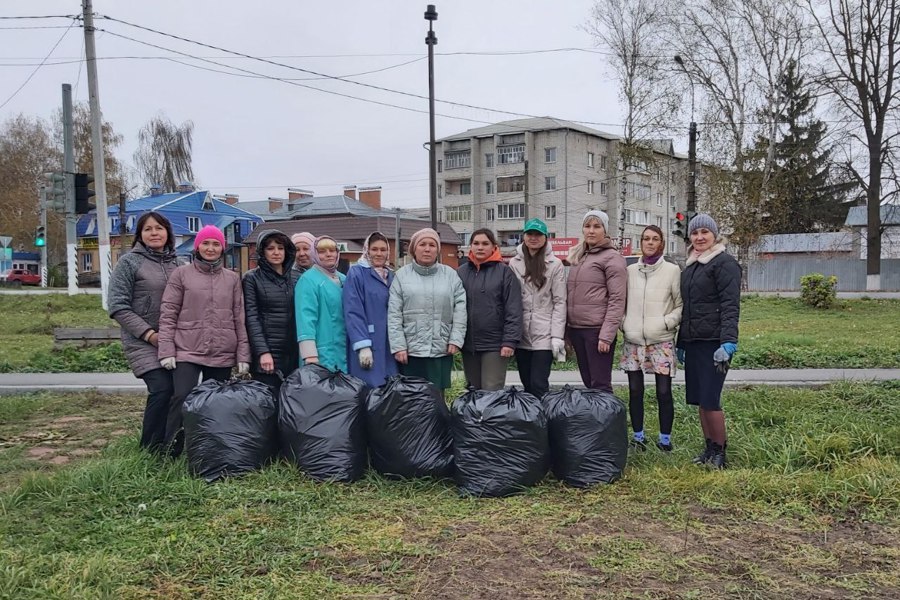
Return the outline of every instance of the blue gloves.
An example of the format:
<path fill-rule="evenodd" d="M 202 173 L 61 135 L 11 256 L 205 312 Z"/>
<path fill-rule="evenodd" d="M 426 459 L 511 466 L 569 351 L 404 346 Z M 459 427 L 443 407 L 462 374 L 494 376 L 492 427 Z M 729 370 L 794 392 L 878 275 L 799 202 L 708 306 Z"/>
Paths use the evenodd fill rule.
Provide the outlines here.
<path fill-rule="evenodd" d="M 733 357 L 737 350 L 737 343 L 727 342 L 721 345 L 720 348 L 726 352 L 729 360 Z"/>
<path fill-rule="evenodd" d="M 737 343 L 727 342 L 720 346 L 715 352 L 713 357 L 717 370 L 721 373 L 727 373 L 730 366 L 730 361 L 737 349 Z"/>
<path fill-rule="evenodd" d="M 679 363 L 685 364 L 685 350 L 682 348 L 676 348 L 676 356 Z"/>

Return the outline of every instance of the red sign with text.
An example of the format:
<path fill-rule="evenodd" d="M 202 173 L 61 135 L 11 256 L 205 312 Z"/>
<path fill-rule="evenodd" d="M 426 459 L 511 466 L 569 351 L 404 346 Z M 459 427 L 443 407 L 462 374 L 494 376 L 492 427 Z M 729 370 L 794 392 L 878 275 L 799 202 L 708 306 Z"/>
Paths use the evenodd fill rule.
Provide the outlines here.
<path fill-rule="evenodd" d="M 566 259 L 568 256 L 569 250 L 580 242 L 580 238 L 550 238 L 553 255 L 562 260 Z"/>

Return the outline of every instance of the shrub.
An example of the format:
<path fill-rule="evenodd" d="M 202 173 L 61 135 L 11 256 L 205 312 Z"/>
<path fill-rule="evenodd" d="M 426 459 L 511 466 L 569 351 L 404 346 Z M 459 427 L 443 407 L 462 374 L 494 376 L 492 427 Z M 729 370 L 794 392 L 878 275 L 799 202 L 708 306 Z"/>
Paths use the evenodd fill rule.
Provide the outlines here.
<path fill-rule="evenodd" d="M 801 298 L 804 303 L 810 306 L 818 308 L 830 308 L 835 303 L 837 278 L 836 276 L 826 276 L 820 273 L 812 273 L 801 277 L 800 281 L 801 285 Z"/>

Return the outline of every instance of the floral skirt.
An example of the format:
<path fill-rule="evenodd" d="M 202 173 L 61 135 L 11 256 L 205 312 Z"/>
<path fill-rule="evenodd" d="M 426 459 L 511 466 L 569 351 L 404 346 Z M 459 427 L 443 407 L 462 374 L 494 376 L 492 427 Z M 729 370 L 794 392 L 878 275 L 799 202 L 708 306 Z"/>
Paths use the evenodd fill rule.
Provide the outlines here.
<path fill-rule="evenodd" d="M 675 376 L 677 363 L 674 342 L 664 342 L 645 346 L 624 342 L 620 366 L 624 371 L 642 371 L 648 374 L 666 375 L 671 377 Z"/>

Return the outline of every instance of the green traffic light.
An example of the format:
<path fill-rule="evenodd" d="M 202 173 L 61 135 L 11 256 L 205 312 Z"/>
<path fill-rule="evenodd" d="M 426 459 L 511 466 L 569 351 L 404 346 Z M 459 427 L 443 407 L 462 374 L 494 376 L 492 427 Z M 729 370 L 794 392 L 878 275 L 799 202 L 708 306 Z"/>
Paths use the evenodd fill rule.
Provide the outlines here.
<path fill-rule="evenodd" d="M 43 247 L 46 245 L 46 241 L 43 237 L 39 237 L 35 239 L 35 243 L 34 243 L 36 247 Z"/>

